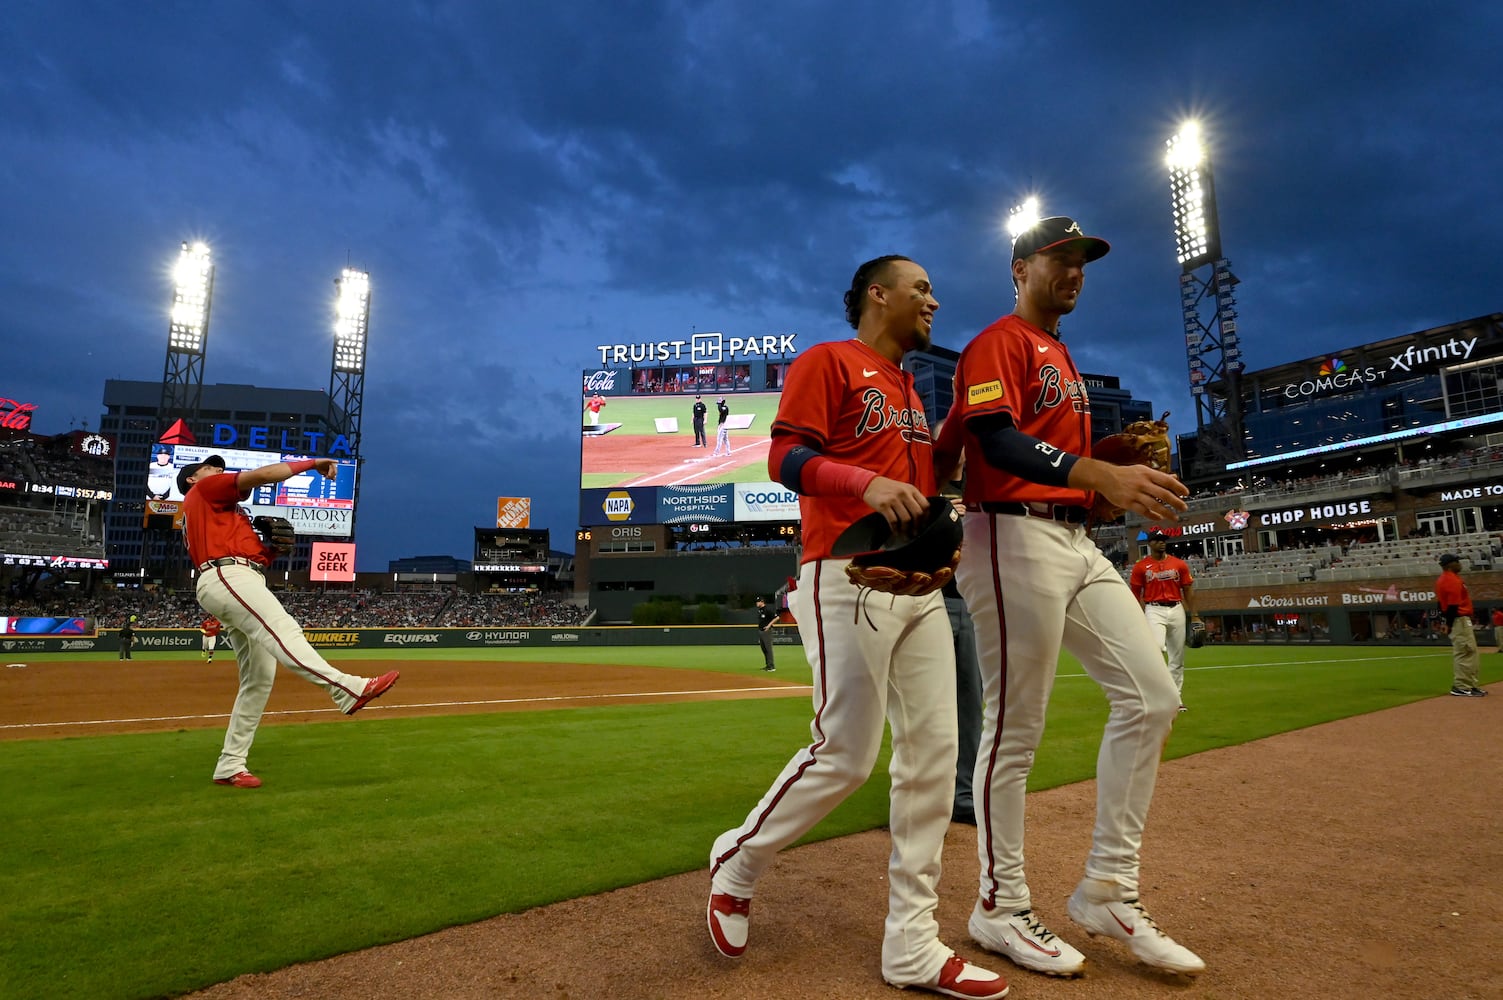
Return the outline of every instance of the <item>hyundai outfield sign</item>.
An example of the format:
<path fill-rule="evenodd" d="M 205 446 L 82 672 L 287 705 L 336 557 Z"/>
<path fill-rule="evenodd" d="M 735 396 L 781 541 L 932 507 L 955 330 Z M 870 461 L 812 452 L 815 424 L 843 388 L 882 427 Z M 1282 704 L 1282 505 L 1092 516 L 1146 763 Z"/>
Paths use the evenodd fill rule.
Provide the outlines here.
<path fill-rule="evenodd" d="M 800 517 L 798 494 L 779 483 L 734 483 L 734 521 L 798 521 Z"/>

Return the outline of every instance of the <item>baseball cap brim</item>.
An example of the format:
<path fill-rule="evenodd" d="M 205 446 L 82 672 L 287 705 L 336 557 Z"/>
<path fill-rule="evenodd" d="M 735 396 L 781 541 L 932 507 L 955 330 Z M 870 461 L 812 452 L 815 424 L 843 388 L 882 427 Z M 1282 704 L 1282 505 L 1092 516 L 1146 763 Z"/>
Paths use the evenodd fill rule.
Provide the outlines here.
<path fill-rule="evenodd" d="M 1100 237 L 1072 237 L 1055 241 L 1032 250 L 1025 256 L 1043 252 L 1065 245 L 1075 245 L 1084 252 L 1086 262 L 1092 262 L 1105 256 L 1110 250 L 1110 244 Z M 1023 258 L 1016 256 L 1016 247 L 1014 260 Z"/>

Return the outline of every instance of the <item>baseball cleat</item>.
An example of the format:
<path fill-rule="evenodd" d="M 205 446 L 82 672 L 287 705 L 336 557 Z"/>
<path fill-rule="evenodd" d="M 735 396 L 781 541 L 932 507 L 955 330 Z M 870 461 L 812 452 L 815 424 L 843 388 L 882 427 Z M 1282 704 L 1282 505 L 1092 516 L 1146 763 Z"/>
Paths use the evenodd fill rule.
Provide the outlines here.
<path fill-rule="evenodd" d="M 243 771 L 226 778 L 213 778 L 215 784 L 219 785 L 250 789 L 261 787 L 262 783 L 261 779 L 247 771 Z"/>
<path fill-rule="evenodd" d="M 749 913 L 751 899 L 712 891 L 707 906 L 707 925 L 713 945 L 720 954 L 730 958 L 739 958 L 746 950 L 749 933 Z"/>
<path fill-rule="evenodd" d="M 971 915 L 968 926 L 971 936 L 978 944 L 1024 968 L 1050 976 L 1067 977 L 1079 976 L 1084 970 L 1085 958 L 1081 952 L 1049 931 L 1030 910 L 1022 910 L 999 919 L 991 919 L 983 915 L 979 905 Z"/>
<path fill-rule="evenodd" d="M 1488 693 L 1485 689 L 1477 688 L 1472 688 L 1469 692 L 1469 697 L 1485 697 Z"/>
<path fill-rule="evenodd" d="M 1466 697 L 1472 696 L 1471 695 L 1470 689 L 1454 687 L 1448 693 L 1453 696 Z"/>
<path fill-rule="evenodd" d="M 400 676 L 400 671 L 393 670 L 374 678 L 368 680 L 362 693 L 344 714 L 353 715 L 372 701 L 378 698 L 393 686 Z"/>
<path fill-rule="evenodd" d="M 943 965 L 934 982 L 906 984 L 888 982 L 892 986 L 925 990 L 962 1000 L 1001 1000 L 1009 995 L 1009 985 L 1002 976 L 966 961 L 957 954 L 952 954 Z"/>
<path fill-rule="evenodd" d="M 1067 901 L 1067 910 L 1071 919 L 1092 936 L 1100 935 L 1114 938 L 1127 944 L 1132 953 L 1145 964 L 1171 972 L 1194 975 L 1205 970 L 1205 962 L 1188 949 L 1176 943 L 1158 927 L 1137 899 L 1118 901 L 1097 901 L 1089 899 L 1082 890 L 1083 886 L 1077 888 Z"/>

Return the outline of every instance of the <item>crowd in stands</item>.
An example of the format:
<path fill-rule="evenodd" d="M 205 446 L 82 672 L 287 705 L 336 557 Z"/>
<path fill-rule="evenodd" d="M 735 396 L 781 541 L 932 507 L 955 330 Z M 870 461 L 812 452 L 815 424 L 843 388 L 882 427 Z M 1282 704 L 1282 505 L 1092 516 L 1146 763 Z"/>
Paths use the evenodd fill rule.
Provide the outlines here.
<path fill-rule="evenodd" d="M 577 626 L 587 623 L 591 609 L 570 603 L 559 596 L 528 593 L 465 594 L 452 590 L 379 593 L 367 590 L 321 591 L 278 590 L 275 595 L 304 628 L 372 628 Z M 118 628 L 132 615 L 137 615 L 136 628 L 196 628 L 205 616 L 190 591 L 121 589 L 92 595 L 59 595 L 39 600 L 10 598 L 0 608 L 0 616 L 58 616 L 91 618 L 100 629 Z"/>

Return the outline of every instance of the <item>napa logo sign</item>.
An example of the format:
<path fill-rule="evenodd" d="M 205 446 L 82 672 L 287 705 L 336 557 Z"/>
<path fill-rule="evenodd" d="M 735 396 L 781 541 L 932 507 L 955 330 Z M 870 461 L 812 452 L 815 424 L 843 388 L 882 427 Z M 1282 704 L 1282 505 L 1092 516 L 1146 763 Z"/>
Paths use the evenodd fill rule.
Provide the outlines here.
<path fill-rule="evenodd" d="M 1354 368 L 1338 357 L 1332 357 L 1320 363 L 1315 375 L 1311 378 L 1285 385 L 1282 390 L 1286 398 L 1295 399 L 1312 396 L 1332 390 L 1343 390 L 1385 380 L 1388 372 L 1372 367 Z"/>

